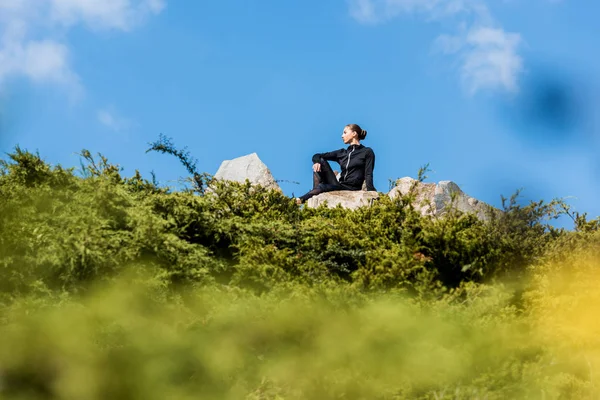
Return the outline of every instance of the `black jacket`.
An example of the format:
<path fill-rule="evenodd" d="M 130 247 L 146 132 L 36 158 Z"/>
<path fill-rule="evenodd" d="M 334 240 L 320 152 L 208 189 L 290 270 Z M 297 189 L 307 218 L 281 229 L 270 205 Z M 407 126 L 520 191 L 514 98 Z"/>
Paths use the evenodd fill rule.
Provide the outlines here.
<path fill-rule="evenodd" d="M 358 189 L 362 187 L 363 181 L 366 181 L 366 186 L 368 191 L 376 191 L 373 182 L 373 171 L 375 164 L 375 156 L 372 149 L 359 144 L 360 145 L 351 145 L 347 148 L 325 153 L 318 153 L 314 155 L 312 159 L 313 163 L 319 163 L 321 160 L 334 161 L 340 164 L 341 170 L 339 181 L 343 185 Z"/>

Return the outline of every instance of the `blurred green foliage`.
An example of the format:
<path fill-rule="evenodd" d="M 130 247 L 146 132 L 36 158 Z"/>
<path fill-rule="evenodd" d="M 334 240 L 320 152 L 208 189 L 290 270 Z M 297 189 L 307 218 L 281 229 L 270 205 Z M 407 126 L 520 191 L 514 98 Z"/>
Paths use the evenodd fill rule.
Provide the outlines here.
<path fill-rule="evenodd" d="M 561 200 L 518 206 L 518 193 L 505 201 L 503 213 L 491 213 L 488 223 L 454 210 L 442 218 L 423 217 L 413 209 L 411 194 L 392 200 L 383 195 L 372 207 L 353 210 L 300 207 L 281 193 L 245 184 L 213 181 L 208 174 L 199 174 L 186 153 L 157 142 L 152 147 L 180 158 L 192 176 L 190 190 L 172 191 L 136 174 L 123 178 L 119 166 L 83 150 L 80 170 L 49 165 L 38 155 L 17 148 L 0 163 L 0 399 L 193 399 L 416 399 L 597 398 L 600 327 L 593 323 L 598 298 L 599 222 L 574 212 Z M 556 229 L 549 222 L 562 214 L 574 220 L 574 230 Z"/>

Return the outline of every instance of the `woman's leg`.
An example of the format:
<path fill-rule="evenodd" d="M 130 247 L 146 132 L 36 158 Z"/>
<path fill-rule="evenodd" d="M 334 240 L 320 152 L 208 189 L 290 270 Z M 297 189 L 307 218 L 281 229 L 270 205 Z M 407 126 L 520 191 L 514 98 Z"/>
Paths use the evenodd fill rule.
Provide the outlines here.
<path fill-rule="evenodd" d="M 338 190 L 346 190 L 348 189 L 339 184 L 335 175 L 331 167 L 327 161 L 321 161 L 321 170 L 318 172 L 313 172 L 313 189 L 304 195 L 299 198 L 301 203 L 303 203 L 310 198 L 321 193 Z"/>
<path fill-rule="evenodd" d="M 334 172 L 330 165 L 328 161 L 324 160 L 320 163 L 321 167 L 319 172 L 313 172 L 313 188 L 317 187 L 318 183 L 327 184 L 332 184 L 337 185 L 339 184 Z"/>
<path fill-rule="evenodd" d="M 348 190 L 348 189 L 338 184 L 323 184 L 321 183 L 301 197 L 299 197 L 300 201 L 303 203 L 313 196 L 326 192 L 334 191 L 339 190 Z"/>

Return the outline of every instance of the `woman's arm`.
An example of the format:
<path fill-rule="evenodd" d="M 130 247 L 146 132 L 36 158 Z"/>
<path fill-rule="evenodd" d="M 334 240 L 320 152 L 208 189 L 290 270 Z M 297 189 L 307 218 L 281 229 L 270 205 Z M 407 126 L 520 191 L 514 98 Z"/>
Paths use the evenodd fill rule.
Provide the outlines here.
<path fill-rule="evenodd" d="M 320 163 L 321 159 L 329 161 L 334 161 L 338 162 L 338 161 L 341 156 L 341 152 L 344 150 L 342 149 L 338 150 L 335 150 L 330 152 L 322 153 L 318 153 L 314 155 L 313 154 L 312 161 L 314 163 Z"/>
<path fill-rule="evenodd" d="M 365 164 L 365 179 L 367 191 L 376 191 L 373 182 L 373 172 L 375 164 L 375 156 L 373 151 L 370 148 L 366 155 Z"/>

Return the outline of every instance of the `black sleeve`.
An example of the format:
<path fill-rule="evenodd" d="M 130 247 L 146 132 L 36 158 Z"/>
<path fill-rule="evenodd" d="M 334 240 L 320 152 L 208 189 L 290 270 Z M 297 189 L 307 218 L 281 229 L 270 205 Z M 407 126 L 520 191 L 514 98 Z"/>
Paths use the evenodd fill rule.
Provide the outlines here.
<path fill-rule="evenodd" d="M 322 153 L 318 153 L 314 155 L 313 154 L 312 161 L 314 163 L 318 163 L 323 159 L 329 161 L 334 161 L 338 162 L 338 161 L 343 150 L 344 149 L 339 149 L 341 150 L 335 150 L 330 152 Z"/>
<path fill-rule="evenodd" d="M 365 169 L 365 178 L 367 191 L 376 191 L 373 182 L 373 172 L 375 164 L 375 156 L 373 151 L 370 149 L 366 156 Z"/>

